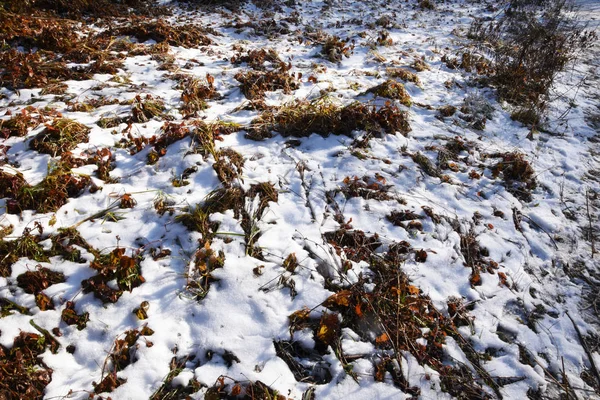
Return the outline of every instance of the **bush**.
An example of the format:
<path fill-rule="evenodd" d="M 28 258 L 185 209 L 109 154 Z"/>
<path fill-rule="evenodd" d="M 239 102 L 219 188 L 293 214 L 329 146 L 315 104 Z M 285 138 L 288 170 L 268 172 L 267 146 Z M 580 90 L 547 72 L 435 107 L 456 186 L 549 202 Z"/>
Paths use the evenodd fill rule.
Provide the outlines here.
<path fill-rule="evenodd" d="M 596 36 L 594 32 L 585 30 L 581 23 L 569 12 L 573 10 L 572 0 L 511 0 L 499 19 L 485 24 L 477 20 L 470 28 L 469 37 L 488 44 L 492 56 L 493 68 L 492 81 L 497 87 L 500 98 L 514 104 L 534 106 L 540 110 L 544 108 L 545 99 L 557 75 L 568 63 L 576 58 L 581 50 L 592 45 Z"/>

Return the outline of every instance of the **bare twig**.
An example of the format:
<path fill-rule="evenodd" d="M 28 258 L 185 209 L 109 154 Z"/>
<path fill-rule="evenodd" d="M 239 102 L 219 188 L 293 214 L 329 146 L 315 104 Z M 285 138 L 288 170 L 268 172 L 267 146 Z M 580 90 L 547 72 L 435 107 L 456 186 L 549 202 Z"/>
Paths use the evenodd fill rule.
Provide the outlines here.
<path fill-rule="evenodd" d="M 586 204 L 587 214 L 590 232 L 591 250 L 591 256 L 593 260 L 595 253 L 595 247 L 594 234 L 591 215 L 590 211 L 589 202 L 589 188 L 586 188 Z"/>
<path fill-rule="evenodd" d="M 583 347 L 590 362 L 591 368 L 599 385 L 600 385 L 600 374 L 597 368 L 592 354 L 584 339 L 582 334 L 578 326 L 568 312 L 565 313 L 571 321 L 575 329 L 579 339 Z"/>

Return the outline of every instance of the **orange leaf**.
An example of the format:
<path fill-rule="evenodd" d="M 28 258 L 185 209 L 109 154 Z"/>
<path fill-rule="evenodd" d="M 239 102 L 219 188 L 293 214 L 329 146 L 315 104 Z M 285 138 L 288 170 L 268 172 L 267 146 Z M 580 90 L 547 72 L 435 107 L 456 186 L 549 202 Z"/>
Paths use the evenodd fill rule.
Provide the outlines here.
<path fill-rule="evenodd" d="M 334 342 L 339 326 L 339 322 L 337 314 L 332 314 L 324 313 L 321 319 L 319 328 L 317 332 L 317 338 L 328 346 Z"/>
<path fill-rule="evenodd" d="M 238 396 L 241 392 L 241 386 L 238 384 L 236 384 L 232 387 L 231 392 L 231 396 Z"/>
<path fill-rule="evenodd" d="M 305 321 L 309 319 L 310 310 L 308 308 L 304 308 L 296 311 L 287 317 L 289 319 L 291 324 L 294 324 L 299 323 Z"/>
<path fill-rule="evenodd" d="M 381 345 L 389 341 L 389 336 L 384 331 L 384 333 L 377 337 L 376 340 L 376 344 Z"/>
<path fill-rule="evenodd" d="M 348 307 L 350 304 L 350 297 L 352 294 L 352 292 L 348 290 L 343 290 L 337 293 L 336 293 L 331 296 L 324 302 L 324 306 L 327 307 L 336 306 L 334 305 Z"/>
<path fill-rule="evenodd" d="M 409 285 L 408 288 L 409 293 L 412 295 L 419 295 L 420 291 L 421 290 L 417 287 L 412 285 Z"/>
<path fill-rule="evenodd" d="M 359 303 L 358 302 L 355 306 L 355 312 L 356 314 L 359 318 L 363 316 L 363 314 L 361 308 L 361 304 Z"/>

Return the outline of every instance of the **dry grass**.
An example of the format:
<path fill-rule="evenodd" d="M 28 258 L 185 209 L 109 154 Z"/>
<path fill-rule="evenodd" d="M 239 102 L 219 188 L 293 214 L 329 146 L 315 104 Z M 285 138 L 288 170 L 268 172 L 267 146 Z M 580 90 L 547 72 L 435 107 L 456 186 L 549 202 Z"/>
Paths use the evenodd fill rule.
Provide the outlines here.
<path fill-rule="evenodd" d="M 162 100 L 157 98 L 153 98 L 149 93 L 144 99 L 139 95 L 134 98 L 131 114 L 130 121 L 136 123 L 144 123 L 154 118 L 164 117 L 165 106 Z"/>
<path fill-rule="evenodd" d="M 35 150 L 41 153 L 49 154 L 55 157 L 73 149 L 80 143 L 87 143 L 89 139 L 89 134 L 90 128 L 74 120 L 65 118 L 59 118 L 49 125 L 30 142 L 30 147 Z"/>
<path fill-rule="evenodd" d="M 281 90 L 288 95 L 294 90 L 298 89 L 299 85 L 295 77 L 291 75 L 284 69 L 274 71 L 250 71 L 237 73 L 234 78 L 241 83 L 240 88 L 243 94 L 250 100 L 257 100 L 263 98 L 266 92 Z"/>
<path fill-rule="evenodd" d="M 535 177 L 535 172 L 529 161 L 526 160 L 524 155 L 518 152 L 510 153 L 496 153 L 489 156 L 492 158 L 501 158 L 501 161 L 495 164 L 492 169 L 492 174 L 496 177 L 502 174 L 503 179 L 508 191 L 512 193 L 521 200 L 527 201 L 531 201 L 531 191 L 535 189 L 537 185 Z"/>
<path fill-rule="evenodd" d="M 55 212 L 66 203 L 69 197 L 78 197 L 82 192 L 90 183 L 90 178 L 82 175 L 74 175 L 69 168 L 59 163 L 51 169 L 46 177 L 39 183 L 33 186 L 29 185 L 20 174 L 12 175 L 4 172 L 0 173 L 0 195 L 9 199 L 7 202 L 7 213 L 17 214 L 24 210 L 35 210 L 40 213 Z"/>
<path fill-rule="evenodd" d="M 412 101 L 408 93 L 403 84 L 400 83 L 393 80 L 388 80 L 372 88 L 368 89 L 366 93 L 370 93 L 376 96 L 390 99 L 397 100 L 402 104 L 408 107 L 412 106 Z"/>
<path fill-rule="evenodd" d="M 349 58 L 353 50 L 353 46 L 348 44 L 348 42 L 342 40 L 336 36 L 327 37 L 323 44 L 322 49 L 322 55 L 330 61 L 334 63 L 342 62 L 343 57 Z"/>
<path fill-rule="evenodd" d="M 41 354 L 45 352 L 48 346 L 53 353 L 57 353 L 57 347 L 53 346 L 53 342 L 47 340 L 46 336 L 25 332 L 21 332 L 14 340 L 11 349 L 0 345 L 0 394 L 3 398 L 10 399 L 16 399 L 31 400 L 43 398 L 45 388 L 52 380 L 52 370 L 42 362 Z"/>
<path fill-rule="evenodd" d="M 212 44 L 212 40 L 207 35 L 210 31 L 199 25 L 188 24 L 182 25 L 175 25 L 162 19 L 155 20 L 139 19 L 133 19 L 130 24 L 123 27 L 114 29 L 110 31 L 111 36 L 129 36 L 134 37 L 140 42 L 144 42 L 152 40 L 158 43 L 166 43 L 172 46 L 179 46 L 189 48 L 195 48 Z M 210 33 L 215 33 L 211 30 Z"/>
<path fill-rule="evenodd" d="M 274 110 L 269 110 L 253 121 L 248 129 L 248 134 L 252 139 L 260 140 L 271 135 L 271 131 L 277 131 L 283 136 L 306 137 L 314 133 L 324 136 L 331 134 L 338 135 L 349 135 L 356 130 L 363 130 L 376 134 L 386 133 L 391 134 L 398 132 L 405 135 L 410 131 L 407 115 L 395 106 L 388 104 L 380 108 L 359 103 L 355 103 L 342 107 L 326 99 L 318 99 L 311 102 L 298 100 Z"/>
<path fill-rule="evenodd" d="M 220 98 L 219 94 L 214 87 L 214 77 L 207 73 L 206 79 L 202 79 L 191 76 L 187 76 L 180 80 L 178 87 L 183 89 L 181 99 L 183 104 L 181 111 L 185 118 L 196 116 L 198 112 L 207 108 L 208 108 L 207 100 L 211 100 Z"/>
<path fill-rule="evenodd" d="M 406 69 L 402 68 L 387 68 L 386 71 L 387 75 L 391 78 L 400 79 L 406 82 L 411 82 L 417 85 L 421 84 L 419 77 L 414 73 Z"/>

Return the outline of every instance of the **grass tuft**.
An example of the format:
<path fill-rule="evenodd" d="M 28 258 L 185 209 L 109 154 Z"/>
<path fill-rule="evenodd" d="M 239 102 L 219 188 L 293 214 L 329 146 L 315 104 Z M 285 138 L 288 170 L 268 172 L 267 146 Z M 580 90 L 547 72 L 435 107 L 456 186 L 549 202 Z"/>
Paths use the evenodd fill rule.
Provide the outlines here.
<path fill-rule="evenodd" d="M 35 150 L 41 153 L 49 154 L 55 157 L 73 149 L 80 143 L 88 143 L 90 128 L 74 120 L 63 118 L 59 118 L 49 125 L 30 142 L 30 147 Z"/>
<path fill-rule="evenodd" d="M 299 100 L 294 101 L 274 110 L 269 110 L 253 121 L 248 129 L 248 136 L 253 139 L 258 140 L 271 137 L 271 131 L 277 131 L 283 136 L 306 137 L 314 133 L 324 136 L 331 134 L 338 135 L 349 135 L 356 130 L 365 130 L 372 133 L 384 133 L 393 134 L 397 132 L 406 135 L 410 130 L 407 114 L 389 103 L 379 109 L 375 107 L 356 102 L 344 107 L 338 105 L 326 99 L 318 99 L 310 102 Z"/>
<path fill-rule="evenodd" d="M 388 80 L 383 83 L 372 88 L 368 89 L 366 93 L 370 93 L 378 97 L 382 97 L 390 99 L 397 100 L 402 104 L 408 107 L 412 106 L 412 101 L 408 93 L 403 84 L 400 83 L 393 80 Z"/>

